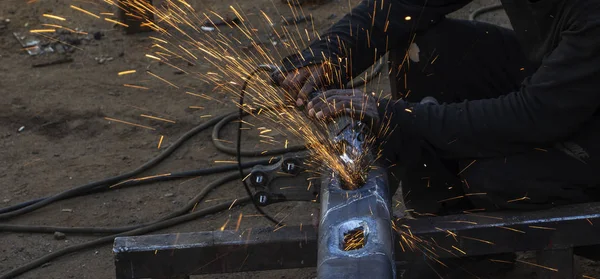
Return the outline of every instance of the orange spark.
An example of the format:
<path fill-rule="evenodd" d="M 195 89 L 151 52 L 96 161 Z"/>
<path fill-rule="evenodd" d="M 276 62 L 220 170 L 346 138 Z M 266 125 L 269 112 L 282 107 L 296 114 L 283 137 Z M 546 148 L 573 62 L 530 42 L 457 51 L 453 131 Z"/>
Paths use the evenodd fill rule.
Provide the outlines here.
<path fill-rule="evenodd" d="M 161 135 L 159 140 L 157 148 L 160 149 L 161 145 L 163 141 L 164 137 L 165 136 Z"/>
<path fill-rule="evenodd" d="M 106 120 L 111 121 L 117 122 L 134 126 L 151 130 L 156 130 L 156 129 L 151 127 L 138 124 L 122 120 L 120 120 L 108 117 L 104 117 Z"/>
<path fill-rule="evenodd" d="M 100 16 L 97 15 L 81 8 L 71 5 L 70 4 L 70 8 L 71 8 L 84 13 L 94 17 L 98 19 L 100 19 Z"/>
<path fill-rule="evenodd" d="M 552 268 L 545 266 L 528 262 L 517 259 L 516 260 L 516 261 L 522 263 L 545 269 L 556 272 L 558 272 L 558 269 L 554 268 Z"/>
<path fill-rule="evenodd" d="M 175 88 L 179 89 L 179 87 L 163 78 L 149 71 L 147 71 L 145 72 L 152 76 L 162 81 Z"/>
<path fill-rule="evenodd" d="M 175 121 L 162 118 L 148 115 L 144 114 L 142 114 L 139 116 L 143 117 L 156 120 L 172 123 L 176 123 Z"/>
<path fill-rule="evenodd" d="M 492 245 L 496 245 L 492 242 L 476 238 L 469 237 L 465 236 L 461 236 L 459 237 L 463 238 L 476 241 Z"/>
<path fill-rule="evenodd" d="M 556 228 L 547 227 L 535 226 L 530 226 L 528 227 L 536 229 L 549 230 L 556 230 Z"/>
<path fill-rule="evenodd" d="M 29 31 L 31 32 L 29 33 L 52 33 L 56 31 L 56 29 L 34 29 Z"/>
<path fill-rule="evenodd" d="M 525 232 L 523 231 L 508 227 L 500 226 L 498 226 L 498 228 L 502 228 L 503 229 L 512 231 L 522 233 L 524 234 Z"/>
<path fill-rule="evenodd" d="M 122 71 L 118 73 L 118 76 L 126 75 L 136 73 L 136 70 L 125 70 L 127 71 Z"/>
<path fill-rule="evenodd" d="M 161 61 L 161 58 L 148 54 L 145 54 L 146 57 L 156 60 Z"/>
<path fill-rule="evenodd" d="M 476 160 L 474 160 L 470 163 L 463 169 L 456 175 L 459 175 L 463 173 L 463 172 L 476 162 Z"/>
<path fill-rule="evenodd" d="M 220 227 L 220 231 L 224 231 L 230 219 L 228 218 L 224 224 Z"/>
<path fill-rule="evenodd" d="M 147 90 L 150 88 L 142 86 L 130 84 L 123 84 L 123 86 L 133 88 Z"/>
<path fill-rule="evenodd" d="M 55 19 L 57 20 L 64 21 L 67 19 L 63 17 L 62 17 L 49 14 L 43 14 L 42 16 L 49 18 Z"/>
<path fill-rule="evenodd" d="M 236 198 L 232 203 L 228 209 L 228 210 L 232 210 L 230 209 L 234 206 L 235 202 L 239 199 Z"/>
<path fill-rule="evenodd" d="M 465 254 L 467 253 L 462 250 L 458 248 L 453 245 L 451 247 L 465 255 L 467 255 Z"/>
<path fill-rule="evenodd" d="M 236 223 L 236 226 L 235 231 L 238 231 L 242 220 L 243 215 L 244 214 L 240 213 L 238 219 Z"/>

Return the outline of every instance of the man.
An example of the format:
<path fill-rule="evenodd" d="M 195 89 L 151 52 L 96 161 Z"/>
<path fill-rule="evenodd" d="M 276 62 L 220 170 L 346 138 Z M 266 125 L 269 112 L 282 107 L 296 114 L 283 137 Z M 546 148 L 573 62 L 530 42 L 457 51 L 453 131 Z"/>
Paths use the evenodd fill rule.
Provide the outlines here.
<path fill-rule="evenodd" d="M 420 162 L 410 151 L 427 146 L 460 181 L 464 191 L 487 194 L 469 196 L 476 208 L 497 209 L 536 209 L 555 205 L 597 200 L 600 179 L 600 118 L 600 2 L 593 0 L 501 0 L 515 31 L 484 23 L 447 19 L 446 15 L 466 5 L 470 0 L 365 0 L 332 27 L 306 50 L 284 59 L 287 72 L 281 83 L 299 106 L 306 105 L 312 117 L 329 118 L 348 111 L 351 102 L 354 111 L 363 111 L 381 123 L 389 121 L 395 128 L 386 143 L 387 161 L 410 166 Z M 367 98 L 359 90 L 333 89 L 320 94 L 318 98 L 308 100 L 310 92 L 337 87 L 363 71 L 391 48 L 408 52 L 405 59 L 394 63 L 401 66 L 397 79 L 403 99 L 390 102 Z M 435 97 L 440 104 L 418 104 L 426 96 Z M 332 64 L 337 70 L 329 71 Z"/>

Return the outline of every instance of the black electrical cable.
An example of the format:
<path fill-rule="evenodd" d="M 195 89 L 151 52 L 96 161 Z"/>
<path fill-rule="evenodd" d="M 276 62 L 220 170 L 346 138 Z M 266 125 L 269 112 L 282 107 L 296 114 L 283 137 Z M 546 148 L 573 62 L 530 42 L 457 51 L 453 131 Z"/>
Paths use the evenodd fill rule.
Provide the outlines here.
<path fill-rule="evenodd" d="M 117 185 L 119 188 L 153 183 L 155 182 L 172 180 L 193 177 L 204 175 L 208 175 L 221 173 L 229 171 L 237 170 L 238 166 L 236 165 L 229 165 L 225 166 L 220 166 L 180 172 L 156 176 L 152 176 L 146 179 L 138 180 L 133 179 L 125 181 Z M 8 207 L 0 209 L 0 213 L 10 212 L 22 208 L 40 201 L 47 198 L 42 198 L 25 202 Z M 278 162 L 279 159 L 262 159 L 244 163 L 242 167 L 245 169 L 258 165 L 264 165 Z M 91 190 L 79 196 L 106 191 L 110 189 L 109 187 L 103 186 Z"/>
<path fill-rule="evenodd" d="M 249 186 L 244 176 L 241 159 L 242 155 L 241 142 L 243 119 L 245 113 L 244 110 L 244 97 L 246 92 L 246 88 L 250 80 L 258 73 L 262 71 L 270 73 L 273 73 L 279 70 L 276 66 L 270 65 L 259 65 L 256 69 L 249 74 L 242 85 L 240 93 L 238 117 L 238 125 L 237 136 L 236 149 L 237 161 L 239 172 L 242 177 L 242 183 L 247 194 L 251 199 L 254 206 L 257 211 L 264 217 L 276 225 L 283 225 L 281 221 L 278 221 L 263 211 L 254 199 Z"/>
<path fill-rule="evenodd" d="M 134 170 L 124 174 L 119 175 L 102 180 L 90 183 L 74 188 L 62 192 L 53 196 L 12 211 L 0 214 L 0 220 L 4 220 L 12 218 L 35 210 L 57 201 L 84 193 L 100 186 L 109 186 L 139 174 L 150 169 L 166 158 L 178 148 L 186 141 L 194 135 L 217 123 L 228 115 L 223 115 L 214 118 L 204 123 L 199 125 L 186 133 L 164 151 L 146 163 Z"/>
<path fill-rule="evenodd" d="M 212 137 L 212 141 L 214 146 L 220 151 L 227 154 L 232 155 L 238 155 L 238 151 L 237 148 L 229 147 L 222 143 L 222 140 L 220 140 L 220 132 L 224 126 L 235 120 L 239 120 L 239 115 L 235 114 L 236 115 L 229 115 L 218 122 L 213 130 Z M 306 147 L 302 145 L 298 145 L 296 146 L 290 146 L 286 148 L 275 149 L 263 151 L 259 150 L 247 151 L 249 150 L 243 150 L 239 151 L 240 155 L 245 157 L 268 156 L 279 155 L 291 152 L 296 152 L 306 150 Z M 244 116 L 248 114 L 245 112 Z"/>
<path fill-rule="evenodd" d="M 149 226 L 153 224 L 183 215 L 194 209 L 201 200 L 208 195 L 209 192 L 226 183 L 240 178 L 240 173 L 235 172 L 210 183 L 205 187 L 194 197 L 187 202 L 187 204 L 175 211 L 159 219 L 148 223 L 130 226 L 118 227 L 69 227 L 47 226 L 18 225 L 8 224 L 0 224 L 0 232 L 16 232 L 39 233 L 52 233 L 57 232 L 77 234 L 95 234 L 118 233 L 128 231 L 142 227 Z"/>
<path fill-rule="evenodd" d="M 138 185 L 142 183 L 149 183 L 198 175 L 204 175 L 224 172 L 237 169 L 239 166 L 231 165 L 232 166 L 218 167 L 189 171 L 189 173 L 184 172 L 180 173 L 174 173 L 170 175 L 158 177 L 141 181 L 131 180 L 120 187 L 125 186 Z M 231 113 L 216 118 L 222 119 L 214 125 L 212 133 L 212 142 L 217 149 L 229 155 L 236 155 L 236 149 L 226 146 L 220 142 L 219 137 L 221 129 L 233 120 L 238 118 L 237 113 Z M 280 155 L 289 152 L 295 152 L 305 150 L 305 146 L 292 146 L 287 149 L 279 149 L 263 151 L 251 151 L 241 150 L 242 156 L 252 157 Z M 67 191 L 76 191 L 77 189 L 86 188 L 87 190 L 63 197 L 61 200 L 98 192 L 109 190 L 109 184 L 99 181 L 71 189 Z M 0 214 L 11 212 L 24 208 L 42 201 L 50 197 L 45 197 L 24 202 L 4 208 L 0 208 Z M 251 162 L 244 163 L 242 167 L 246 168 L 261 164 L 270 164 L 274 161 L 265 159 Z M 100 184 L 92 189 L 85 187 L 91 184 Z M 180 141 L 181 138 L 174 143 L 176 146 Z M 203 131 L 194 129 L 197 133 Z M 115 181 L 113 184 L 119 183 Z"/>
<path fill-rule="evenodd" d="M 154 224 L 125 232 L 108 236 L 102 237 L 98 239 L 83 243 L 67 247 L 51 253 L 12 270 L 4 274 L 0 275 L 0 279 L 10 279 L 29 271 L 46 263 L 60 257 L 77 251 L 94 247 L 114 241 L 115 237 L 140 235 L 177 225 L 191 220 L 228 209 L 234 201 L 236 205 L 243 205 L 251 199 L 247 197 L 245 197 L 240 199 L 224 202 L 217 205 L 202 209 L 192 213 L 166 220 L 158 222 Z"/>

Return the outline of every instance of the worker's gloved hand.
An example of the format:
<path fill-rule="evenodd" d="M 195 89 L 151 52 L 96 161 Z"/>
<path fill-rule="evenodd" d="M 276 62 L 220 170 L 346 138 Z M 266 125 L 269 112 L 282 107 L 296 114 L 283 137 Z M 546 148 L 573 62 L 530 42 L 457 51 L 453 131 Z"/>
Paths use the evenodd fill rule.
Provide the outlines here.
<path fill-rule="evenodd" d="M 325 88 L 329 88 L 335 82 L 333 78 L 333 69 L 331 65 L 327 63 L 314 65 L 303 67 L 283 74 L 278 74 L 276 78 L 278 83 L 289 95 L 287 97 L 292 99 L 298 107 L 306 104 L 311 92 L 319 91 Z"/>
<path fill-rule="evenodd" d="M 380 119 L 378 105 L 378 101 L 375 96 L 363 92 L 359 90 L 351 89 L 335 89 L 326 91 L 320 94 L 307 104 L 307 108 L 309 111 L 309 116 L 314 118 L 326 120 L 341 115 L 347 115 L 368 125 L 372 128 L 378 128 L 380 124 Z"/>

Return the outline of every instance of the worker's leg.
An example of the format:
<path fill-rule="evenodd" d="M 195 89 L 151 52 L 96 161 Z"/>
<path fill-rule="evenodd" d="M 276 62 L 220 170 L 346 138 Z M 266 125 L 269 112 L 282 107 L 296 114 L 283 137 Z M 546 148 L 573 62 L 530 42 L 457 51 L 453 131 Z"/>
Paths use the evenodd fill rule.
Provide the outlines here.
<path fill-rule="evenodd" d="M 440 103 L 458 102 L 467 99 L 493 98 L 517 90 L 527 75 L 535 70 L 527 61 L 512 30 L 484 23 L 450 19 L 444 19 L 423 34 L 417 34 L 413 42 L 404 49 L 391 51 L 391 77 L 392 88 L 409 101 L 416 102 L 427 96 L 435 97 Z M 426 211 L 432 213 L 449 212 L 441 207 L 451 208 L 457 201 L 437 202 L 451 195 L 460 195 L 460 185 L 456 185 L 456 176 L 447 175 L 448 171 L 457 174 L 459 170 L 456 163 L 450 163 L 443 167 L 445 174 L 441 175 L 439 159 L 425 151 L 413 149 L 411 154 L 390 155 L 390 162 L 396 165 L 390 184 L 392 193 L 397 189 L 397 178 L 403 180 L 403 191 L 416 210 Z M 400 156 L 403 162 L 395 162 Z"/>
<path fill-rule="evenodd" d="M 423 34 L 417 34 L 414 40 L 406 50 L 396 50 L 394 65 L 398 71 L 391 71 L 395 76 L 390 78 L 396 89 L 407 100 L 417 102 L 426 96 L 433 96 L 441 103 L 459 102 L 465 100 L 492 98 L 518 90 L 521 83 L 527 76 L 535 70 L 527 60 L 512 30 L 489 24 L 462 20 L 444 19 Z"/>
<path fill-rule="evenodd" d="M 465 170 L 460 174 L 464 181 L 464 190 L 468 193 L 486 193 L 479 195 L 469 195 L 470 199 L 476 207 L 491 210 L 507 209 L 532 210 L 573 203 L 589 202 L 598 200 L 600 192 L 597 170 L 560 150 L 552 148 L 548 150 L 533 151 L 529 153 L 516 155 L 505 158 L 489 159 L 461 162 L 461 166 Z"/>

